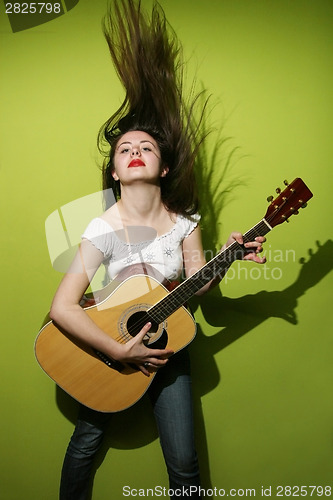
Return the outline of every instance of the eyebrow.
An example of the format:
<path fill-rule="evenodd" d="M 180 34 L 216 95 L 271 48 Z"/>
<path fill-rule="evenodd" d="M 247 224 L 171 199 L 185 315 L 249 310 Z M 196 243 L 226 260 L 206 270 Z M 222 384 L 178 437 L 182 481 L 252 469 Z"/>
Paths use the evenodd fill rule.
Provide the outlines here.
<path fill-rule="evenodd" d="M 142 140 L 141 142 L 140 140 L 140 144 L 148 142 L 148 143 L 152 144 L 152 146 L 156 148 L 156 145 L 150 141 L 148 140 Z M 131 146 L 132 142 L 128 141 L 126 141 L 120 144 L 119 145 L 117 148 L 117 149 L 121 146 L 125 144 L 130 144 Z"/>

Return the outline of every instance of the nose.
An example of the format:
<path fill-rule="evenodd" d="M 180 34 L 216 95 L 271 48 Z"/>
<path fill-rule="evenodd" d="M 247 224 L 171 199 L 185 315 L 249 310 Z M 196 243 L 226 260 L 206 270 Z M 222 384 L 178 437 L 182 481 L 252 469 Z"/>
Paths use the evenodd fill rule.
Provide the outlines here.
<path fill-rule="evenodd" d="M 141 154 L 141 152 L 139 148 L 133 148 L 131 152 L 132 157 L 133 156 L 137 156 Z"/>

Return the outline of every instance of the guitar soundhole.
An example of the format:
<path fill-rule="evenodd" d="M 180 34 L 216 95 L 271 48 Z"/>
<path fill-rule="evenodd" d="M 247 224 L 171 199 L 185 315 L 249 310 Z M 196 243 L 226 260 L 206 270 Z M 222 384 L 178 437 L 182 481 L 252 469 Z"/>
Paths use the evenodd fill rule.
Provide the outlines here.
<path fill-rule="evenodd" d="M 166 332 L 164 328 L 160 328 L 160 325 L 150 318 L 146 311 L 139 311 L 134 313 L 128 318 L 127 323 L 127 330 L 132 337 L 136 336 L 140 331 L 146 324 L 146 323 L 151 322 L 152 326 L 147 334 L 144 338 L 144 342 L 147 346 L 152 348 L 161 349 L 165 348 L 167 342 L 167 338 Z"/>
<path fill-rule="evenodd" d="M 146 323 L 150 321 L 152 325 L 149 331 L 151 333 L 156 333 L 158 329 L 158 324 L 151 319 L 145 311 L 140 311 L 136 312 L 130 316 L 127 322 L 127 330 L 130 334 L 133 337 L 137 335 Z"/>

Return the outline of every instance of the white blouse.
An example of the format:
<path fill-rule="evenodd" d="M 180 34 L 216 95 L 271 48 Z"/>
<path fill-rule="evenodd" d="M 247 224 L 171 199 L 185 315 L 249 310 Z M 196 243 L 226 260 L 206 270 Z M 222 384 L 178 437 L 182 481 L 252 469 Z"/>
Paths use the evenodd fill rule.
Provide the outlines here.
<path fill-rule="evenodd" d="M 103 218 L 94 218 L 90 223 L 81 237 L 93 242 L 91 243 L 104 254 L 104 263 L 111 281 L 122 271 L 132 265 L 139 264 L 147 264 L 151 266 L 166 279 L 173 280 L 180 276 L 183 267 L 182 246 L 183 240 L 190 234 L 198 224 L 200 216 L 196 214 L 189 217 L 178 215 L 175 223 L 171 230 L 161 236 L 156 236 L 156 231 L 151 228 L 134 226 L 125 228 L 121 230 L 114 230 Z"/>

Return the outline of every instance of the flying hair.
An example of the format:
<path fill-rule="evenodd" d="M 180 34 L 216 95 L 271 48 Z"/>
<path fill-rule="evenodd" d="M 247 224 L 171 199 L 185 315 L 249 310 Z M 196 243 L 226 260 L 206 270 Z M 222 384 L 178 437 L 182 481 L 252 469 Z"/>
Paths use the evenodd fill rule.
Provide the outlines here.
<path fill-rule="evenodd" d="M 187 99 L 184 95 L 184 67 L 182 46 L 175 32 L 166 19 L 164 11 L 158 3 L 154 2 L 150 16 L 142 10 L 141 0 L 112 0 L 103 21 L 103 29 L 114 67 L 125 90 L 125 97 L 119 109 L 104 123 L 99 132 L 98 139 L 99 149 L 105 156 L 103 167 L 103 189 L 113 188 L 120 197 L 120 187 L 112 177 L 113 159 L 116 145 L 121 136 L 128 131 L 139 130 L 149 133 L 157 142 L 161 151 L 162 163 L 169 168 L 168 175 L 161 180 L 161 191 L 162 201 L 168 210 L 184 215 L 193 215 L 198 209 L 198 199 L 194 171 L 194 166 L 199 147 L 204 138 L 200 126 L 208 99 L 201 100 L 202 92 L 195 94 L 192 88 Z M 197 108 L 201 105 L 199 112 Z"/>

